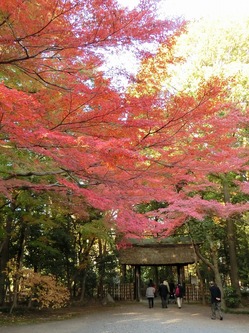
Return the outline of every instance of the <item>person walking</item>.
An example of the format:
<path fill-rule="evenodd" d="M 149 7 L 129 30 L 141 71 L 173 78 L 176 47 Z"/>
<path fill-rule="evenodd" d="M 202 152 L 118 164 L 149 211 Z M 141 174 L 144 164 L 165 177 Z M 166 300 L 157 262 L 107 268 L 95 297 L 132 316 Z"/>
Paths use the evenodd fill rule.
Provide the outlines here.
<path fill-rule="evenodd" d="M 168 307 L 167 304 L 168 297 L 169 291 L 169 289 L 167 285 L 166 281 L 163 281 L 159 286 L 159 287 L 158 291 L 161 298 L 162 306 L 162 308 L 166 308 Z"/>
<path fill-rule="evenodd" d="M 221 292 L 219 287 L 212 281 L 210 283 L 210 289 L 209 287 L 211 298 L 211 319 L 216 319 L 216 314 L 218 311 L 218 313 L 220 320 L 223 320 L 223 316 L 221 308 Z"/>
<path fill-rule="evenodd" d="M 175 292 L 176 300 L 179 310 L 180 308 L 181 310 L 183 298 L 183 287 L 179 282 L 176 286 Z"/>
<path fill-rule="evenodd" d="M 155 289 L 155 288 L 152 282 L 150 282 L 146 290 L 146 296 L 148 300 L 148 302 L 149 308 L 153 308 L 154 306 Z"/>
<path fill-rule="evenodd" d="M 163 284 L 167 286 L 168 292 L 166 299 L 166 303 L 169 304 L 169 299 L 170 293 L 169 295 L 170 287 L 168 281 L 165 279 L 163 282 Z"/>

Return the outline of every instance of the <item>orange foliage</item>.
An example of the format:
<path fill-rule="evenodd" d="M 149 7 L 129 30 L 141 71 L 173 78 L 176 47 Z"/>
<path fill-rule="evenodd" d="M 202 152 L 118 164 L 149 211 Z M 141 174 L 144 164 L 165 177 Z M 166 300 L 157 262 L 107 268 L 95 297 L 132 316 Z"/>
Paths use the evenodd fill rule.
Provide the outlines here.
<path fill-rule="evenodd" d="M 35 272 L 30 269 L 22 268 L 23 269 L 18 268 L 16 263 L 14 259 L 8 262 L 6 272 L 11 286 L 16 283 L 18 284 L 18 295 L 25 295 L 26 301 L 30 304 L 35 304 L 40 308 L 60 308 L 66 306 L 68 303 L 70 296 L 68 289 L 56 280 L 54 276 L 48 275 L 44 275 Z"/>

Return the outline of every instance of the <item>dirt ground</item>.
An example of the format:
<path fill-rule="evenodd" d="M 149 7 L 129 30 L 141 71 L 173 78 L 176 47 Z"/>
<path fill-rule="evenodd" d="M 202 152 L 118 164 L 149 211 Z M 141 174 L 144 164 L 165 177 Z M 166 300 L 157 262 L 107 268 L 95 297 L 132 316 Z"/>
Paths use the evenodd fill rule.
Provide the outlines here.
<path fill-rule="evenodd" d="M 81 305 L 77 304 L 58 309 L 29 309 L 25 307 L 20 307 L 14 310 L 11 315 L 8 308 L 0 308 L 0 325 L 16 324 L 29 323 L 37 323 L 47 321 L 51 321 L 67 319 L 82 315 L 82 314 L 98 312 L 105 309 L 105 307 L 117 306 L 122 303 L 120 302 L 113 304 L 109 304 L 104 306 L 101 302 L 91 301 L 92 302 L 87 302 Z"/>
<path fill-rule="evenodd" d="M 101 312 L 110 309 L 110 307 L 118 307 L 124 305 L 133 305 L 137 302 L 131 302 L 127 301 L 125 302 L 118 302 L 106 304 L 104 305 L 99 302 L 89 302 L 82 305 L 77 304 L 65 308 L 57 309 L 40 309 L 42 310 L 35 309 L 19 308 L 14 310 L 12 314 L 8 314 L 7 309 L 0 309 L 0 326 L 7 325 L 15 325 L 27 323 L 36 323 L 52 321 L 59 321 L 76 317 L 97 312 Z M 245 308 L 234 309 L 230 309 L 229 313 L 249 315 L 249 307 L 243 307 Z M 204 313 L 210 310 L 208 305 L 206 306 L 202 306 Z"/>

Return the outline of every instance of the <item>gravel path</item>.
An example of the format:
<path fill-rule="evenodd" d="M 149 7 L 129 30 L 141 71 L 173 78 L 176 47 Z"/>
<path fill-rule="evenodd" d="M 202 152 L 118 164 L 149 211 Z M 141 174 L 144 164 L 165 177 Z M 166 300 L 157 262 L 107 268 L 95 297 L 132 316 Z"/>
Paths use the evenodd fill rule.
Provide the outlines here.
<path fill-rule="evenodd" d="M 175 304 L 170 304 L 168 308 L 162 309 L 158 298 L 153 309 L 149 309 L 146 300 L 138 303 L 109 306 L 104 307 L 97 311 L 86 308 L 86 311 L 78 317 L 61 321 L 47 322 L 35 324 L 28 324 L 16 326 L 0 326 L 0 333 L 165 333 L 223 333 L 249 333 L 249 315 L 243 314 L 224 314 L 224 321 L 210 319 L 210 307 L 199 305 L 183 304 L 182 309 L 178 309 Z"/>

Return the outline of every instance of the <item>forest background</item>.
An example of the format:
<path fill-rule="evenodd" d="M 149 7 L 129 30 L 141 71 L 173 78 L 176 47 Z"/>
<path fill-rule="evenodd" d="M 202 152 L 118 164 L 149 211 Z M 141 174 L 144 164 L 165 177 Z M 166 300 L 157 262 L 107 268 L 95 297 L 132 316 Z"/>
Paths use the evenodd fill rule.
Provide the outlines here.
<path fill-rule="evenodd" d="M 215 278 L 229 304 L 235 306 L 243 304 L 243 293 L 249 285 L 248 202 L 249 187 L 248 176 L 248 96 L 249 74 L 248 60 L 249 20 L 207 20 L 185 21 L 181 18 L 163 19 L 157 16 L 157 1 L 143 0 L 133 9 L 124 8 L 114 1 L 87 0 L 83 1 L 54 0 L 21 1 L 6 0 L 0 7 L 0 77 L 0 119 L 1 123 L 0 154 L 0 305 L 6 304 L 7 294 L 11 302 L 11 310 L 17 306 L 21 292 L 25 291 L 27 305 L 60 307 L 75 297 L 81 301 L 88 297 L 103 297 L 104 286 L 118 280 L 120 273 L 117 249 L 128 244 L 130 239 L 155 239 L 159 242 L 169 237 L 179 241 L 186 236 L 195 246 L 199 260 L 194 269 L 202 285 Z M 131 71 L 118 63 L 124 54 L 135 70 Z M 149 267 L 144 273 L 145 281 L 152 274 Z"/>

